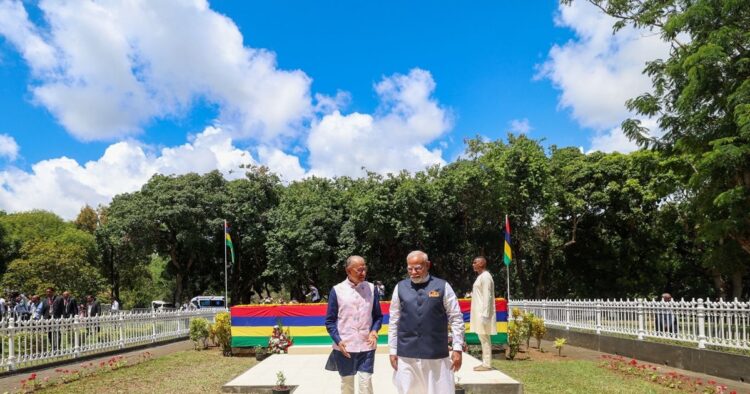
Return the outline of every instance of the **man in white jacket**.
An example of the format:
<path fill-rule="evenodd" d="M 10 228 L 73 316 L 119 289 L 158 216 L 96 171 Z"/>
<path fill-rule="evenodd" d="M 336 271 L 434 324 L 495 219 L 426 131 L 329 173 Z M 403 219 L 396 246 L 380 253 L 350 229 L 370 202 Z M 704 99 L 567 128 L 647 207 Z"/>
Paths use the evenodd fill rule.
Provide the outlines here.
<path fill-rule="evenodd" d="M 484 257 L 480 256 L 473 260 L 472 265 L 474 270 L 478 275 L 473 285 L 471 303 L 470 326 L 470 330 L 478 335 L 482 350 L 482 364 L 473 368 L 476 371 L 488 371 L 492 369 L 491 364 L 491 343 L 490 336 L 497 334 L 494 286 L 494 282 L 491 275 L 487 270 L 487 262 Z"/>

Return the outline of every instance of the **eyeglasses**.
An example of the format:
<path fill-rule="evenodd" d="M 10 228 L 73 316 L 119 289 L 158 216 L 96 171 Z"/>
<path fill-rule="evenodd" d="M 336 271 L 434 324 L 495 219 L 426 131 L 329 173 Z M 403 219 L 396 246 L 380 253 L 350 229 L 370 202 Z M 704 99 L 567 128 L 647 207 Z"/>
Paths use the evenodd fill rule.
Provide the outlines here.
<path fill-rule="evenodd" d="M 408 272 L 419 272 L 423 270 L 424 268 L 424 266 L 420 265 L 416 265 L 414 266 L 408 266 L 407 269 Z"/>

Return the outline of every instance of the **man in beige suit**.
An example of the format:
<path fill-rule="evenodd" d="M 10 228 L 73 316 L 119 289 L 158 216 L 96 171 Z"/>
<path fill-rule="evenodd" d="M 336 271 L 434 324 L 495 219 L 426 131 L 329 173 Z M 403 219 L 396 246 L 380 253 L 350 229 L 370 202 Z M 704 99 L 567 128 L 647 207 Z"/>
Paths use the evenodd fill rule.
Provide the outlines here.
<path fill-rule="evenodd" d="M 472 264 L 474 271 L 479 274 L 473 285 L 471 303 L 470 326 L 471 331 L 478 335 L 482 349 L 482 364 L 474 368 L 475 371 L 488 371 L 492 369 L 491 364 L 491 343 L 490 336 L 497 334 L 496 319 L 494 288 L 494 282 L 490 273 L 486 270 L 487 262 L 484 257 L 480 256 L 473 260 Z"/>

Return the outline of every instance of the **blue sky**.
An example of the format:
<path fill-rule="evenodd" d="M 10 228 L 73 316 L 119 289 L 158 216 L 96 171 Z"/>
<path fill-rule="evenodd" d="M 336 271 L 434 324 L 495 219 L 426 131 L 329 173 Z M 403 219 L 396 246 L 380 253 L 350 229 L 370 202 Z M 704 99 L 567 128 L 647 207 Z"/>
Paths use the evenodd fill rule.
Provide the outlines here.
<path fill-rule="evenodd" d="M 105 204 L 114 194 L 134 190 L 155 172 L 202 172 L 217 168 L 229 176 L 240 163 L 266 164 L 289 181 L 311 175 L 360 175 L 362 166 L 383 173 L 404 168 L 413 170 L 454 160 L 464 149 L 463 139 L 479 135 L 492 139 L 504 138 L 508 132 L 523 132 L 546 143 L 605 151 L 634 149 L 617 127 L 627 115 L 623 101 L 648 89 L 648 80 L 640 74 L 644 62 L 665 52 L 663 44 L 652 36 L 628 29 L 613 37 L 611 21 L 583 3 L 563 8 L 555 2 L 472 2 L 470 6 L 453 2 L 210 1 L 140 2 L 59 3 L 0 0 L 0 182 L 0 208 L 10 211 L 42 208 L 70 217 L 84 204 Z"/>

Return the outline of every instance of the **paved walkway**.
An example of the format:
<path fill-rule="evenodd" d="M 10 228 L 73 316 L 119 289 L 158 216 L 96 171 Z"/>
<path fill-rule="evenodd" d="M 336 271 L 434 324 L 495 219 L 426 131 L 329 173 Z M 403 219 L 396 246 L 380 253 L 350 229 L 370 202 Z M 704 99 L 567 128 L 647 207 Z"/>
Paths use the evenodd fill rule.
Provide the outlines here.
<path fill-rule="evenodd" d="M 145 352 L 150 352 L 153 357 L 157 357 L 184 350 L 193 349 L 193 343 L 187 340 L 150 347 L 142 348 L 115 355 L 118 356 L 123 356 L 125 360 L 136 360 Z M 102 361 L 108 360 L 114 356 L 110 355 L 103 357 L 91 358 L 84 361 L 80 359 L 64 364 L 58 364 L 52 367 L 41 367 L 42 369 L 33 371 L 37 374 L 37 379 L 42 380 L 46 377 L 57 376 L 56 369 L 78 369 L 83 362 L 97 365 Z M 24 372 L 0 377 L 0 393 L 11 392 L 16 392 L 20 386 L 20 381 L 28 378 L 31 372 Z"/>
<path fill-rule="evenodd" d="M 289 354 L 273 355 L 226 384 L 222 391 L 247 393 L 260 392 L 259 388 L 273 386 L 276 382 L 276 375 L 277 371 L 283 371 L 289 385 L 298 386 L 294 394 L 309 394 L 336 393 L 340 392 L 340 378 L 338 373 L 324 370 L 330 347 L 328 347 L 325 354 Z M 473 367 L 480 365 L 480 361 L 466 353 L 463 358 L 463 364 L 458 374 L 461 384 L 471 386 L 475 392 L 503 394 L 507 393 L 520 394 L 522 391 L 519 383 L 501 372 L 496 370 L 484 372 L 473 371 Z M 380 394 L 396 394 L 396 389 L 392 382 L 393 371 L 387 354 L 376 354 L 373 380 L 373 392 Z"/>

